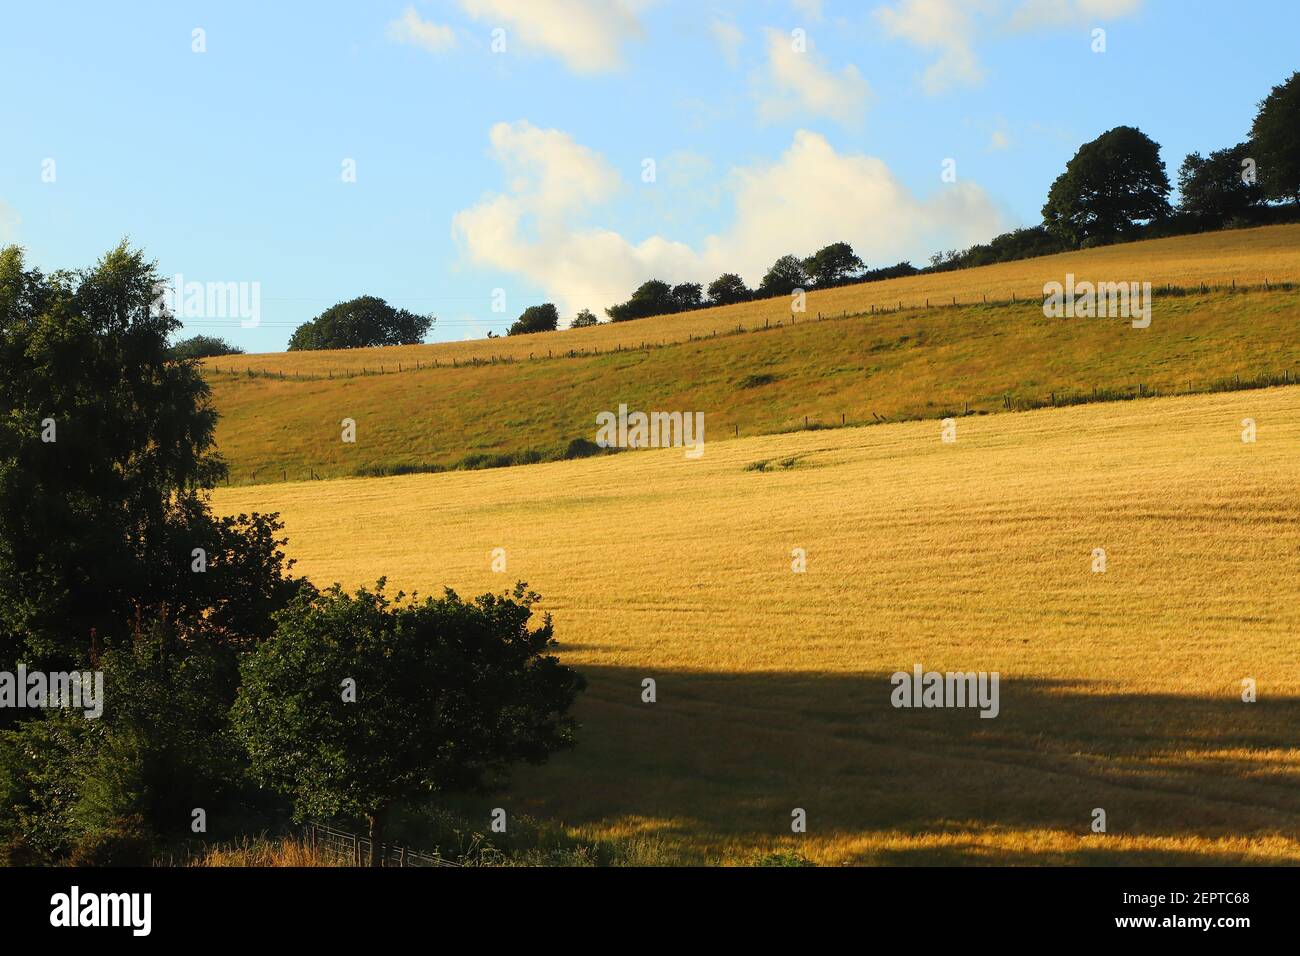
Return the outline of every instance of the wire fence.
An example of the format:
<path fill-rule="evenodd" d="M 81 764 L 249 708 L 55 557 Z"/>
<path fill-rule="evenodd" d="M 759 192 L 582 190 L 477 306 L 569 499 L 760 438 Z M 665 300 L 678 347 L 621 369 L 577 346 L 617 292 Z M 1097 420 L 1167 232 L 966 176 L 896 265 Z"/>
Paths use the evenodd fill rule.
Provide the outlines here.
<path fill-rule="evenodd" d="M 867 318 L 904 312 L 936 310 L 981 306 L 999 307 L 1038 304 L 1042 300 L 1013 293 L 1007 299 L 992 299 L 985 293 L 962 301 L 958 295 L 943 300 L 898 301 L 896 305 L 873 305 L 863 308 L 811 314 L 784 313 L 775 320 L 766 316 L 760 326 L 755 318 L 748 326 L 741 322 L 734 328 L 717 328 L 699 334 L 689 333 L 687 340 L 675 339 L 619 343 L 606 347 L 574 348 L 529 352 L 525 358 L 520 353 L 457 358 L 391 362 L 308 372 L 238 366 L 240 356 L 222 356 L 205 369 L 213 374 L 284 380 L 314 381 L 397 374 L 435 369 L 475 368 L 548 360 L 590 358 L 670 347 L 713 339 L 801 326 L 814 322 Z M 1240 284 L 1234 278 L 1228 283 L 1199 283 L 1189 286 L 1164 285 L 1152 288 L 1152 296 L 1163 298 L 1227 292 L 1237 294 L 1253 292 L 1290 292 L 1300 287 L 1297 283 L 1265 281 L 1259 285 Z M 632 320 L 624 324 L 631 327 L 639 320 Z"/>
<path fill-rule="evenodd" d="M 312 821 L 304 826 L 303 837 L 310 847 L 328 858 L 349 866 L 369 866 L 372 842 L 367 836 Z M 460 863 L 447 859 L 440 854 L 414 850 L 400 845 L 380 843 L 381 865 L 392 867 L 460 867 Z"/>

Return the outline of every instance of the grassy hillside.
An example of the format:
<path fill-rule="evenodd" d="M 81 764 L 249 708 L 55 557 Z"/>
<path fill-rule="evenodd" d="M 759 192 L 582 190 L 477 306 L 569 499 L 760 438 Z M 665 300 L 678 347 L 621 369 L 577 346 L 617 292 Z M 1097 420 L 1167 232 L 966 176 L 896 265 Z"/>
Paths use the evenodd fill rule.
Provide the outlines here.
<path fill-rule="evenodd" d="M 807 303 L 808 313 L 797 321 L 824 315 L 913 307 L 957 303 L 1009 300 L 1013 297 L 1041 301 L 1044 282 L 1063 280 L 1067 271 L 1093 281 L 1149 281 L 1156 285 L 1181 286 L 1279 283 L 1300 281 L 1300 223 L 1138 242 L 960 271 L 882 281 L 810 293 Z M 322 376 L 360 370 L 394 372 L 400 364 L 404 371 L 417 363 L 462 363 L 475 360 L 541 358 L 576 351 L 600 351 L 682 341 L 698 337 L 790 321 L 790 300 L 782 298 L 616 324 L 519 337 L 376 349 L 221 357 L 206 361 L 208 368 Z"/>
<path fill-rule="evenodd" d="M 298 381 L 209 372 L 219 412 L 218 444 L 232 464 L 232 483 L 351 475 L 370 469 L 457 463 L 468 455 L 558 451 L 574 438 L 594 439 L 596 413 L 626 403 L 633 409 L 704 412 L 708 442 L 799 427 L 805 423 L 826 425 L 969 412 L 1000 412 L 1008 401 L 1045 402 L 1102 389 L 1177 392 L 1205 389 L 1223 380 L 1300 372 L 1300 291 L 1219 292 L 1157 298 L 1150 328 L 1138 330 L 1121 320 L 1044 318 L 1038 303 L 938 308 L 819 321 L 656 348 L 558 360 L 452 368 L 444 366 L 388 375 Z M 342 443 L 340 421 L 347 417 L 357 421 L 357 443 Z"/>
<path fill-rule="evenodd" d="M 510 793 L 470 807 L 486 821 L 489 806 L 561 820 L 584 839 L 658 837 L 675 860 L 746 861 L 762 850 L 792 849 L 822 863 L 1300 862 L 1300 519 L 1300 388 L 1280 388 L 962 419 L 955 444 L 942 444 L 936 421 L 756 437 L 712 445 L 697 462 L 672 449 L 490 471 L 220 489 L 213 500 L 220 511 L 280 510 L 299 569 L 321 583 L 364 584 L 386 573 L 393 589 L 498 591 L 520 577 L 545 596 L 564 658 L 588 676 L 578 749 L 519 775 Z M 927 669 L 1000 671 L 1001 716 L 989 721 L 968 710 L 894 710 L 889 675 L 921 662 Z M 1229 301 L 1212 349 L 1254 349 Z M 1090 326 L 1095 338 L 1073 344 L 1074 361 L 1088 365 L 1110 335 Z M 1151 331 L 1203 341 L 1158 311 Z M 789 834 L 791 808 L 807 809 L 808 834 Z M 1259 703 L 1240 701 L 1241 678 L 1258 680 Z M 640 702 L 642 678 L 657 679 L 658 703 Z M 1107 810 L 1109 833 L 1088 831 L 1095 807 Z M 507 549 L 507 574 L 490 572 L 491 550 Z M 1258 442 L 1241 442 L 1241 419 L 1258 421 Z M 807 550 L 807 573 L 791 573 L 792 548 Z M 1107 551 L 1107 573 L 1091 573 L 1092 550 Z M 1022 347 L 999 337 L 995 355 Z"/>

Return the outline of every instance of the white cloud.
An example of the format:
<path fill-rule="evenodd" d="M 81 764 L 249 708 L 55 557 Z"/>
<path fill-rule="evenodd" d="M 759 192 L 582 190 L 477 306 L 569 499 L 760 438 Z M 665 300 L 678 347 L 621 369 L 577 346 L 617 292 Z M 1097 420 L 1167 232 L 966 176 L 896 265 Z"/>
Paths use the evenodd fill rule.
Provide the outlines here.
<path fill-rule="evenodd" d="M 926 50 L 938 50 L 939 58 L 927 67 L 922 77 L 922 85 L 926 92 L 934 94 L 958 85 L 975 85 L 982 81 L 983 73 L 974 54 L 972 42 L 975 31 L 973 14 L 990 9 L 984 0 L 901 0 L 896 7 L 880 7 L 875 12 L 877 19 L 891 35 L 905 39 Z"/>
<path fill-rule="evenodd" d="M 407 6 L 401 17 L 388 23 L 387 33 L 390 40 L 417 46 L 434 53 L 440 53 L 455 47 L 457 41 L 453 29 L 449 26 L 422 20 L 413 6 Z"/>
<path fill-rule="evenodd" d="M 1007 150 L 1010 146 L 1010 139 L 1007 133 L 1000 129 L 992 131 L 988 148 L 995 151 Z"/>
<path fill-rule="evenodd" d="M 624 41 L 642 36 L 643 28 L 638 14 L 652 0 L 460 0 L 462 8 L 475 19 L 507 28 L 507 43 L 514 41 L 558 56 L 576 73 L 595 73 L 613 70 L 621 64 L 621 49 Z"/>
<path fill-rule="evenodd" d="M 938 56 L 924 71 L 921 80 L 925 92 L 936 94 L 955 87 L 976 85 L 984 79 L 984 71 L 975 53 L 976 42 L 981 33 L 1017 29 L 1072 26 L 1130 15 L 1140 9 L 1143 0 L 1013 0 L 920 0 L 893 0 L 893 5 L 881 6 L 874 11 L 876 19 L 890 35 L 906 40 L 924 50 L 936 52 Z"/>
<path fill-rule="evenodd" d="M 809 42 L 806 50 L 797 50 L 791 36 L 770 28 L 766 32 L 768 41 L 767 90 L 760 99 L 759 109 L 761 117 L 768 120 L 802 114 L 826 115 L 842 123 L 851 124 L 861 122 L 870 94 L 870 87 L 854 65 L 849 64 L 838 75 L 825 66 Z"/>
<path fill-rule="evenodd" d="M 618 175 L 599 157 L 560 132 L 518 123 L 496 125 L 492 130 L 493 152 L 506 169 L 510 191 L 488 197 L 454 216 L 453 232 L 470 262 L 520 275 L 542 288 L 570 316 L 583 306 L 598 311 L 623 299 L 646 278 L 707 282 L 727 271 L 737 271 L 753 285 L 776 258 L 786 253 L 807 254 L 830 242 L 846 240 L 872 265 L 891 264 L 912 254 L 986 240 L 1005 225 L 995 206 L 977 185 L 965 183 L 945 187 L 925 199 L 910 192 L 880 159 L 861 154 L 839 154 L 823 136 L 800 129 L 789 148 L 772 164 L 734 170 L 730 177 L 736 207 L 731 225 L 695 247 L 657 235 L 634 243 L 612 229 L 576 226 L 574 221 L 617 193 Z"/>
<path fill-rule="evenodd" d="M 744 41 L 744 34 L 733 22 L 714 19 L 711 24 L 711 31 L 729 65 L 736 66 L 739 59 L 739 50 Z"/>

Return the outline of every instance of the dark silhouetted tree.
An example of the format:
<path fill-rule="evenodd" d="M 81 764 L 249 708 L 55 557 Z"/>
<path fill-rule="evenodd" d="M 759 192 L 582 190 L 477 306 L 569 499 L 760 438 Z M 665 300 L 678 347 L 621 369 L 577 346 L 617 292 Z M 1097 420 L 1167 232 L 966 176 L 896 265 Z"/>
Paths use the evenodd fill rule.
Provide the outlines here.
<path fill-rule="evenodd" d="M 612 321 L 618 322 L 664 314 L 670 314 L 678 311 L 669 284 L 660 280 L 649 280 L 638 288 L 627 302 L 606 308 L 606 312 Z"/>
<path fill-rule="evenodd" d="M 1121 125 L 1081 147 L 1051 187 L 1043 212 L 1045 223 L 1050 231 L 1076 245 L 1117 239 L 1132 233 L 1138 224 L 1165 219 L 1170 213 L 1167 197 L 1171 189 L 1156 143 L 1136 128 Z"/>
<path fill-rule="evenodd" d="M 804 262 L 805 271 L 817 287 L 835 286 L 857 276 L 865 269 L 865 265 L 847 242 L 838 242 L 827 246 L 810 256 Z"/>
<path fill-rule="evenodd" d="M 555 305 L 551 303 L 546 303 L 541 305 L 529 306 L 510 327 L 507 334 L 511 335 L 530 334 L 539 332 L 554 331 L 558 328 L 559 316 Z"/>
<path fill-rule="evenodd" d="M 196 335 L 176 342 L 171 348 L 171 353 L 173 357 L 179 360 L 197 359 L 207 357 L 242 354 L 244 350 L 228 343 L 219 337 L 204 335 Z"/>
<path fill-rule="evenodd" d="M 1241 162 L 1252 157 L 1249 144 L 1241 144 L 1234 148 L 1218 150 L 1203 158 L 1199 153 L 1190 153 L 1180 166 L 1178 177 L 1180 197 L 1179 210 L 1210 225 L 1219 226 L 1233 219 L 1242 217 L 1264 200 L 1263 192 L 1257 183 L 1250 183 Z"/>
<path fill-rule="evenodd" d="M 1259 181 L 1267 198 L 1276 201 L 1300 202 L 1300 71 L 1296 71 L 1289 79 L 1275 87 L 1261 103 L 1251 129 L 1252 148 L 1257 165 Z"/>
<path fill-rule="evenodd" d="M 715 280 L 708 286 L 708 297 L 714 305 L 726 305 L 746 301 L 753 295 L 740 276 L 734 273 L 725 273 Z"/>
<path fill-rule="evenodd" d="M 703 292 L 701 284 L 695 283 L 681 283 L 672 288 L 671 295 L 677 311 L 687 311 L 699 308 L 703 305 Z"/>
<path fill-rule="evenodd" d="M 337 304 L 296 329 L 289 341 L 288 350 L 344 349 L 421 343 L 436 320 L 431 316 L 423 316 L 391 306 L 382 299 L 374 296 L 362 296 L 355 299 Z"/>
<path fill-rule="evenodd" d="M 764 276 L 758 290 L 759 295 L 766 297 L 791 294 L 796 288 L 807 288 L 810 283 L 802 260 L 793 255 L 785 255 L 776 260 Z"/>

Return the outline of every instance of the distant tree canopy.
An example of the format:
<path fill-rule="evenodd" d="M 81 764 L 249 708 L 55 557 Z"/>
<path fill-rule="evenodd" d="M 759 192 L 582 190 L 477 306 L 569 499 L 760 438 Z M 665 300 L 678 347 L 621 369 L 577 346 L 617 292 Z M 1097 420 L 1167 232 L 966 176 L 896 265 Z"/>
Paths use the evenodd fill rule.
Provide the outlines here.
<path fill-rule="evenodd" d="M 1131 235 L 1138 223 L 1162 220 L 1171 213 L 1167 197 L 1171 188 L 1156 143 L 1136 128 L 1121 125 L 1081 147 L 1052 186 L 1042 212 L 1048 230 L 1076 246 L 1108 241 Z"/>
<path fill-rule="evenodd" d="M 672 288 L 671 295 L 676 311 L 687 311 L 700 308 L 704 304 L 702 284 L 697 283 L 681 283 Z"/>
<path fill-rule="evenodd" d="M 573 319 L 570 324 L 570 328 L 581 328 L 593 326 L 599 323 L 597 316 L 588 309 L 584 308 Z"/>
<path fill-rule="evenodd" d="M 856 255 L 849 243 L 841 241 L 827 246 L 805 259 L 803 265 L 807 274 L 819 288 L 839 285 L 859 275 L 865 268 L 863 261 Z"/>
<path fill-rule="evenodd" d="M 1275 87 L 1260 105 L 1251 130 L 1252 142 L 1259 173 L 1259 180 L 1267 199 L 1300 203 L 1300 71 L 1296 71 L 1289 79 Z"/>
<path fill-rule="evenodd" d="M 1233 219 L 1242 217 L 1264 200 L 1263 191 L 1258 184 L 1249 182 L 1242 164 L 1252 153 L 1250 144 L 1240 144 L 1236 147 L 1213 151 L 1206 158 L 1195 152 L 1188 155 L 1179 169 L 1178 182 L 1180 197 L 1179 211 L 1219 226 Z"/>
<path fill-rule="evenodd" d="M 726 305 L 746 301 L 753 295 L 740 276 L 734 273 L 725 273 L 712 282 L 708 287 L 708 297 L 715 305 Z"/>
<path fill-rule="evenodd" d="M 535 630 L 527 626 L 537 597 L 520 583 L 510 595 L 484 595 L 466 603 L 450 590 L 441 598 L 395 607 L 384 595 L 382 578 L 376 591 L 361 589 L 353 596 L 336 587 L 299 600 L 279 615 L 276 633 L 241 662 L 242 687 L 232 713 L 236 733 L 248 750 L 255 779 L 292 799 L 296 817 L 345 815 L 368 820 L 372 842 L 371 866 L 379 865 L 378 853 L 390 808 L 404 798 L 453 790 L 486 790 L 502 783 L 511 764 L 521 761 L 541 763 L 554 751 L 573 745 L 574 722 L 567 714 L 586 682 L 547 651 L 554 645 L 549 615 Z"/>
<path fill-rule="evenodd" d="M 807 288 L 810 284 L 803 261 L 795 255 L 784 255 L 777 259 L 764 275 L 758 290 L 760 295 L 767 297 L 791 294 L 797 288 Z"/>
<path fill-rule="evenodd" d="M 672 286 L 658 279 L 642 284 L 629 301 L 606 309 L 615 321 L 667 314 L 708 305 L 729 305 L 754 299 L 789 295 L 794 289 L 826 288 L 849 283 L 871 282 L 925 272 L 942 272 L 1059 253 L 1074 248 L 1143 237 L 1159 237 L 1219 227 L 1236 220 L 1258 223 L 1295 219 L 1295 213 L 1268 203 L 1300 203 L 1300 70 L 1272 90 L 1260 104 L 1249 143 L 1207 155 L 1189 154 L 1179 171 L 1180 205 L 1176 216 L 1168 203 L 1171 187 L 1158 144 L 1136 128 L 1119 125 L 1080 147 L 1052 186 L 1042 210 L 1043 224 L 1013 230 L 962 250 L 939 251 L 923 271 L 906 262 L 869 271 L 847 241 L 833 242 L 803 259 L 790 255 L 782 256 L 767 271 L 757 289 L 751 291 L 738 273 L 724 273 L 707 286 L 707 300 L 697 295 L 694 283 Z M 1246 168 L 1256 169 L 1257 184 L 1241 177 Z"/>
<path fill-rule="evenodd" d="M 243 354 L 243 349 L 230 344 L 218 337 L 199 334 L 179 341 L 171 346 L 171 354 L 175 359 L 184 360 L 216 356 Z"/>
<path fill-rule="evenodd" d="M 421 343 L 436 320 L 431 316 L 423 316 L 391 306 L 382 299 L 374 296 L 362 296 L 352 300 L 336 304 L 312 320 L 299 326 L 291 336 L 288 351 L 361 348 L 391 345 L 416 344 Z"/>
<path fill-rule="evenodd" d="M 554 331 L 558 328 L 559 318 L 556 306 L 552 302 L 528 307 L 510 327 L 507 334 L 512 335 L 529 334 L 548 331 Z"/>
<path fill-rule="evenodd" d="M 674 298 L 672 287 L 666 282 L 659 280 L 649 280 L 638 288 L 627 302 L 607 308 L 606 312 L 612 321 L 618 322 L 680 311 Z"/>

